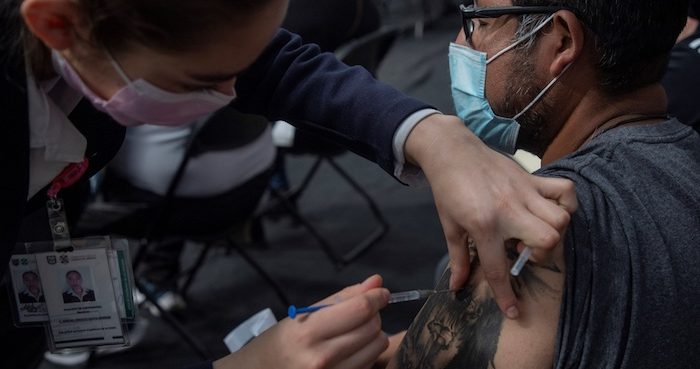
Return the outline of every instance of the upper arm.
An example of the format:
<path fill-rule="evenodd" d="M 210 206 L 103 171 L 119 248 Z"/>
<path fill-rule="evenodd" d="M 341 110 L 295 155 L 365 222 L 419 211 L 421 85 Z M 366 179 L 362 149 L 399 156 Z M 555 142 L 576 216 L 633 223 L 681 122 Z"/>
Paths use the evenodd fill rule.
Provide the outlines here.
<path fill-rule="evenodd" d="M 458 368 L 462 369 L 483 368 L 552 368 L 557 327 L 564 275 L 564 266 L 561 247 L 557 247 L 557 254 L 552 265 L 545 266 L 528 263 L 519 276 L 510 280 L 519 299 L 520 317 L 516 320 L 505 319 L 498 307 L 478 265 L 478 260 L 472 264 L 472 275 L 466 287 L 456 293 L 438 293 L 429 298 L 411 325 L 388 367 L 405 369 Z M 448 289 L 449 269 L 444 274 L 435 290 Z"/>

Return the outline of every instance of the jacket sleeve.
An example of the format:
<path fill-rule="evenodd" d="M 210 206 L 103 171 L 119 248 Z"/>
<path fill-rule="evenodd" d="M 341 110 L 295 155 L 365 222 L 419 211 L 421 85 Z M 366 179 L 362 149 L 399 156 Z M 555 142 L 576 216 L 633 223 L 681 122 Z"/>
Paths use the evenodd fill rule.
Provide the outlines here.
<path fill-rule="evenodd" d="M 412 113 L 430 106 L 407 96 L 395 89 L 374 79 L 370 73 L 361 67 L 350 67 L 337 60 L 333 53 L 321 53 L 319 48 L 312 44 L 303 44 L 300 37 L 280 28 L 264 52 L 252 66 L 239 76 L 236 86 L 238 97 L 235 106 L 243 112 L 263 115 L 272 120 L 285 120 L 303 129 L 308 129 L 377 163 L 389 173 L 393 173 L 394 159 L 392 146 L 394 133 L 400 124 Z"/>
<path fill-rule="evenodd" d="M 205 361 L 207 362 L 203 362 L 191 365 L 184 368 L 182 369 L 213 369 L 213 363 L 210 361 Z"/>

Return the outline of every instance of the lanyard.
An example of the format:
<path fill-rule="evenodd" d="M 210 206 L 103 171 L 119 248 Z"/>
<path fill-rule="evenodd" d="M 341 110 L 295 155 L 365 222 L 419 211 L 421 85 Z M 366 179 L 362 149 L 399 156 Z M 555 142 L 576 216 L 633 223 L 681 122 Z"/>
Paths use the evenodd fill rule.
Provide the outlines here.
<path fill-rule="evenodd" d="M 69 187 L 77 182 L 84 174 L 89 166 L 89 160 L 85 157 L 81 163 L 72 163 L 62 170 L 52 181 L 47 193 L 48 200 L 47 203 L 47 209 L 49 225 L 54 243 L 54 248 L 57 252 L 71 249 L 71 242 L 67 219 L 65 212 L 64 203 L 62 199 L 57 196 L 62 189 Z"/>
<path fill-rule="evenodd" d="M 89 160 L 85 157 L 81 163 L 72 163 L 62 170 L 52 181 L 49 189 L 47 192 L 48 199 L 56 199 L 59 191 L 76 183 L 84 174 L 89 166 Z"/>

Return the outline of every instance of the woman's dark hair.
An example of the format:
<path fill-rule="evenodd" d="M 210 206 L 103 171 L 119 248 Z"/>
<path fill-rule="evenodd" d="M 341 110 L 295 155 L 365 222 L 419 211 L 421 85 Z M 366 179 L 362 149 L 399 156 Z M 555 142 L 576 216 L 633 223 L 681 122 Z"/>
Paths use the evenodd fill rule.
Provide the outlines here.
<path fill-rule="evenodd" d="M 669 55 L 678 35 L 685 25 L 689 0 L 513 0 L 514 5 L 526 6 L 559 4 L 570 8 L 576 15 L 593 33 L 595 49 L 597 53 L 597 65 L 600 81 L 605 91 L 612 93 L 624 93 L 660 81 L 665 72 Z"/>
<path fill-rule="evenodd" d="M 218 29 L 232 25 L 253 21 L 252 14 L 266 5 L 272 0 L 77 0 L 90 30 L 90 42 L 99 47 L 105 47 L 116 54 L 130 45 L 136 44 L 164 52 L 175 52 L 198 49 Z M 50 54 L 44 45 L 27 30 L 19 14 L 19 10 L 22 0 L 6 0 L 0 7 L 0 43 L 4 54 L 6 49 L 9 53 L 0 57 L 15 63 L 26 54 L 32 70 L 39 79 L 51 70 Z"/>
<path fill-rule="evenodd" d="M 125 47 L 131 42 L 162 51 L 180 51 L 196 49 L 212 35 L 212 31 L 222 27 L 238 24 L 252 20 L 251 14 L 265 5 L 271 0 L 78 0 L 90 24 L 92 41 L 96 44 L 108 47 L 115 52 Z"/>

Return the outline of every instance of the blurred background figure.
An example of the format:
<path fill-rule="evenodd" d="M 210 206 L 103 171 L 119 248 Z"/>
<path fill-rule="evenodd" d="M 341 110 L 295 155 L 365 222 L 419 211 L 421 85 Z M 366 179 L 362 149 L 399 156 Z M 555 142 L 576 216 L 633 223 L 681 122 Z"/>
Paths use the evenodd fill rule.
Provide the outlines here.
<path fill-rule="evenodd" d="M 663 80 L 663 84 L 667 92 L 669 104 L 669 112 L 682 122 L 695 127 L 696 131 L 700 129 L 700 29 L 698 19 L 700 15 L 700 0 L 691 0 L 687 25 L 679 36 L 678 41 L 671 54 L 667 72 Z"/>

